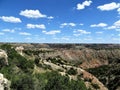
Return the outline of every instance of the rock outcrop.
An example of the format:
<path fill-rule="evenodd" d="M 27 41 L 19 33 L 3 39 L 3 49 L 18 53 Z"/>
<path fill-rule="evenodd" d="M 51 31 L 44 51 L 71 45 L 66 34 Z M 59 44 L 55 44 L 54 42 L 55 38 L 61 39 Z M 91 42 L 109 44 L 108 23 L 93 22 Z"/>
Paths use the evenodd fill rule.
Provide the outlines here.
<path fill-rule="evenodd" d="M 3 75 L 3 74 L 0 73 L 0 90 L 10 90 L 10 81 L 6 79 Z"/>
<path fill-rule="evenodd" d="M 8 56 L 6 52 L 4 50 L 0 49 L 0 60 L 4 60 L 4 64 L 7 65 L 8 65 Z"/>
<path fill-rule="evenodd" d="M 120 60 L 120 45 L 76 45 L 68 45 L 70 44 L 65 45 L 49 44 L 18 44 L 20 45 L 15 44 L 15 46 L 13 43 L 13 49 L 14 49 L 18 52 L 14 52 L 19 56 L 24 58 L 19 59 L 13 58 L 13 65 L 15 62 L 15 64 L 18 69 L 18 73 L 20 69 L 21 70 L 24 70 L 24 68 L 19 66 L 22 66 L 24 63 L 19 61 L 25 58 L 26 60 L 32 60 L 36 63 L 29 64 L 31 63 L 27 62 L 25 62 L 25 68 L 26 70 L 26 66 L 30 67 L 28 70 L 32 70 L 31 69 L 30 65 L 35 64 L 34 67 L 34 69 L 32 68 L 34 74 L 37 73 L 43 73 L 49 71 L 53 71 L 51 70 L 57 71 L 62 75 L 68 75 L 71 81 L 72 80 L 79 80 L 79 79 L 84 81 L 88 89 L 90 86 L 91 90 L 119 90 L 119 75 L 116 74 L 119 74 Z M 0 74 L 0 90 L 5 90 L 3 89 L 7 87 L 7 85 L 8 84 L 4 83 L 8 81 L 5 79 L 1 79 L 1 77 L 4 78 L 2 74 Z M 4 58 L 4 61 L 8 65 L 7 54 L 4 50 L 0 50 L 0 57 L 2 61 L 3 61 Z M 78 71 L 76 75 L 70 75 L 70 74 L 66 72 L 71 69 L 69 68 L 73 68 Z M 91 73 L 89 69 L 94 69 L 95 72 Z M 110 83 L 113 81 L 118 84 L 112 85 L 115 83 Z M 111 89 L 111 87 L 114 87 L 115 85 L 115 89 Z M 14 53 L 12 57 L 16 56 L 14 55 Z M 100 68 L 101 69 L 96 69 L 96 68 Z M 8 52 L 12 49 L 8 50 Z M 104 66 L 101 68 L 99 67 Z M 104 71 L 105 73 L 101 72 Z M 16 61 L 16 62 L 14 61 L 15 59 Z M 15 68 L 14 65 L 13 68 Z M 8 55 L 9 57 L 9 52 Z M 19 53 L 20 55 L 17 54 Z M 21 63 L 20 65 L 18 64 Z M 8 66 L 9 67 L 11 64 Z"/>
<path fill-rule="evenodd" d="M 23 56 L 23 52 L 24 48 L 23 46 L 18 46 L 20 47 L 16 47 L 15 49 L 19 54 Z"/>

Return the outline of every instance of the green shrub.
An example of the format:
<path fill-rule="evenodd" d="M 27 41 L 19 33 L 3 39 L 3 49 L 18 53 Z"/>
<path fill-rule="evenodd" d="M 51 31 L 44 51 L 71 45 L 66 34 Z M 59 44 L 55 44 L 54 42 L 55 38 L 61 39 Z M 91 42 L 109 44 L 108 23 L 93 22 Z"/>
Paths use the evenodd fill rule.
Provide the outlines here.
<path fill-rule="evenodd" d="M 1 68 L 6 65 L 5 60 L 4 58 L 0 58 L 0 68 Z"/>
<path fill-rule="evenodd" d="M 12 79 L 11 88 L 14 90 L 34 90 L 34 80 L 31 75 L 23 75 L 25 76 L 20 77 L 22 76 L 16 77 L 15 76 L 13 81 Z"/>
<path fill-rule="evenodd" d="M 70 75 L 76 75 L 77 74 L 77 70 L 73 68 L 71 68 L 65 73 L 68 73 Z"/>
<path fill-rule="evenodd" d="M 84 81 L 92 82 L 92 79 L 88 78 L 84 78 Z"/>
<path fill-rule="evenodd" d="M 78 75 L 77 74 L 77 79 L 80 80 L 81 80 L 82 76 L 83 78 L 83 73 L 82 73 Z"/>
<path fill-rule="evenodd" d="M 92 86 L 96 89 L 100 89 L 100 86 L 99 88 L 98 84 L 91 83 Z"/>
<path fill-rule="evenodd" d="M 43 68 L 47 69 L 51 69 L 51 66 L 47 65 L 38 64 L 39 61 L 37 59 L 36 61 L 28 60 L 24 57 L 17 53 L 13 47 L 12 49 L 12 46 L 8 44 L 4 44 L 3 46 L 2 44 L 0 48 L 4 49 L 7 52 L 8 56 L 9 66 L 4 66 L 0 68 L 0 73 L 3 73 L 6 78 L 11 81 L 11 90 L 87 90 L 85 85 L 83 81 L 81 80 L 77 81 L 71 80 L 70 81 L 68 76 L 63 76 L 61 75 L 57 72 L 51 70 L 51 72 L 42 73 L 36 74 L 37 73 L 33 74 L 32 73 L 34 69 L 34 64 L 37 64 Z M 68 70 L 68 73 L 73 75 L 77 74 L 77 70 L 73 69 Z M 58 60 L 57 63 L 61 63 L 60 59 L 55 59 Z M 38 52 L 33 52 L 36 53 L 40 53 Z M 28 53 L 30 54 L 29 51 Z"/>
<path fill-rule="evenodd" d="M 36 65 L 38 65 L 40 60 L 38 59 L 40 58 L 35 58 L 34 62 L 35 62 Z"/>
<path fill-rule="evenodd" d="M 79 81 L 72 80 L 70 81 L 68 76 L 62 76 L 56 72 L 50 72 L 52 73 L 48 73 L 47 77 L 48 79 L 47 80 L 47 84 L 45 86 L 45 90 L 87 90 L 87 89 L 83 81 L 81 80 L 77 80 Z"/>

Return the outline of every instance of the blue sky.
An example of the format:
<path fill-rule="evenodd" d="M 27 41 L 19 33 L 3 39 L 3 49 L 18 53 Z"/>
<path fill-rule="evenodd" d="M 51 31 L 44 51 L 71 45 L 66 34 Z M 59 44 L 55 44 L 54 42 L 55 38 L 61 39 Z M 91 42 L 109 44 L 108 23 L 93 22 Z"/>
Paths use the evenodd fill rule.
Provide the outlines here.
<path fill-rule="evenodd" d="M 118 0 L 0 0 L 0 42 L 12 42 L 41 43 L 120 43 L 120 1 Z"/>

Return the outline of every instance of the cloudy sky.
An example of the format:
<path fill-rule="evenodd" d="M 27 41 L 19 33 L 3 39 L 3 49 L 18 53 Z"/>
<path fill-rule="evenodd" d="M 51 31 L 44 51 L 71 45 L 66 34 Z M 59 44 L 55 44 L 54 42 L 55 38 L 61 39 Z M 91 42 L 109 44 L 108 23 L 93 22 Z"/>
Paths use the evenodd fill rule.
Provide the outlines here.
<path fill-rule="evenodd" d="M 118 0 L 0 0 L 0 42 L 23 42 L 30 43 L 28 42 L 35 43 L 120 43 L 120 1 Z"/>

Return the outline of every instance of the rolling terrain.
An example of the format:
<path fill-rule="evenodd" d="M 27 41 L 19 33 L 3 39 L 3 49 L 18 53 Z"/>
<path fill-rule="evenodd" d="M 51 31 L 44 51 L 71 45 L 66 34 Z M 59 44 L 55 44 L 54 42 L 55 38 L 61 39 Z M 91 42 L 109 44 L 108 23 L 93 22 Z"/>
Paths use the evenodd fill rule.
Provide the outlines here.
<path fill-rule="evenodd" d="M 7 88 L 11 90 L 119 90 L 120 88 L 120 76 L 119 72 L 120 68 L 120 45 L 118 44 L 35 44 L 31 43 L 27 44 L 22 43 L 1 43 L 0 46 L 1 51 L 0 60 L 0 70 L 1 76 L 4 75 L 4 76 L 7 80 L 7 81 L 3 87 L 1 83 L 0 82 L 0 87 L 5 88 Z M 7 52 L 4 55 L 3 54 L 3 52 Z M 3 56 L 8 55 L 7 56 L 7 58 Z"/>

